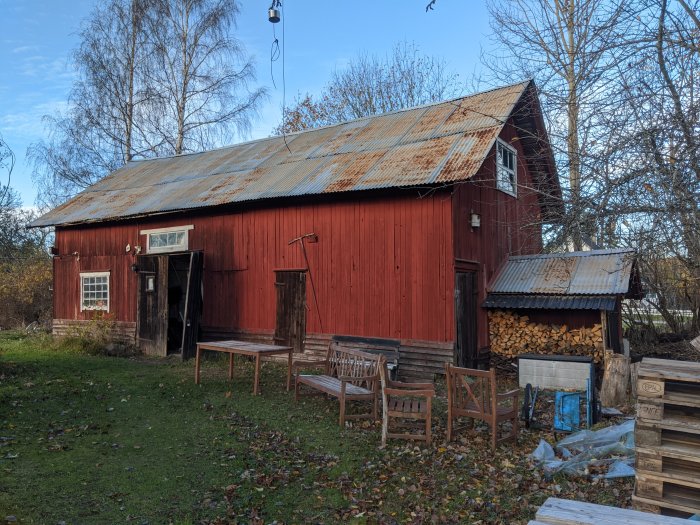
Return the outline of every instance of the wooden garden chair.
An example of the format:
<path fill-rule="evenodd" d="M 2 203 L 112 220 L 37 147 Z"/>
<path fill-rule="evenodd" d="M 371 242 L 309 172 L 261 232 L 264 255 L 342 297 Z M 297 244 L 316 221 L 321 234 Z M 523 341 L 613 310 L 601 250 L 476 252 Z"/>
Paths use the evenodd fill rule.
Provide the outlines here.
<path fill-rule="evenodd" d="M 382 446 L 386 445 L 387 438 L 422 440 L 431 443 L 431 419 L 432 399 L 435 394 L 434 384 L 430 383 L 409 383 L 391 380 L 386 365 L 380 367 L 380 375 L 382 390 L 383 418 L 382 433 Z M 389 418 L 397 419 L 393 425 L 405 428 L 413 426 L 416 422 L 425 421 L 425 434 L 397 433 L 389 431 Z"/>
<path fill-rule="evenodd" d="M 478 419 L 486 422 L 491 428 L 491 444 L 494 451 L 498 442 L 517 439 L 519 418 L 518 407 L 519 389 L 500 394 L 497 391 L 496 374 L 493 368 L 488 371 L 456 367 L 450 364 L 445 364 L 448 395 L 448 411 L 447 440 L 452 441 L 453 422 L 460 417 L 470 417 L 470 426 L 473 426 L 473 420 Z M 498 439 L 498 427 L 499 423 L 511 421 L 511 431 Z"/>

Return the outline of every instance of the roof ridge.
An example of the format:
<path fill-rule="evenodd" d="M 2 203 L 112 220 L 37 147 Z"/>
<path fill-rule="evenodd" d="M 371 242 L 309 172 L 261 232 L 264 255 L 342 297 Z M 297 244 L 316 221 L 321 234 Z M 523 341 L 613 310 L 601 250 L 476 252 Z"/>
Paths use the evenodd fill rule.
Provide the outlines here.
<path fill-rule="evenodd" d="M 568 252 L 541 253 L 539 254 L 515 255 L 509 255 L 510 260 L 526 259 L 541 258 L 561 258 L 589 256 L 601 256 L 619 253 L 632 253 L 636 251 L 632 248 L 608 248 L 604 249 L 587 250 Z"/>
<path fill-rule="evenodd" d="M 196 152 L 189 152 L 155 157 L 129 160 L 124 166 L 134 163 L 139 163 L 192 156 L 197 155 L 234 148 L 246 145 L 271 140 L 283 140 L 290 137 L 295 138 L 300 135 L 317 131 L 345 125 L 366 120 L 437 106 L 444 104 L 449 104 L 489 93 L 496 91 L 506 90 L 522 84 L 524 88 L 532 82 L 532 78 L 527 80 L 518 82 L 507 85 L 488 89 L 474 93 L 453 98 L 395 110 L 383 113 L 378 113 L 327 125 L 297 131 L 280 135 L 271 135 L 269 136 L 236 143 Z"/>

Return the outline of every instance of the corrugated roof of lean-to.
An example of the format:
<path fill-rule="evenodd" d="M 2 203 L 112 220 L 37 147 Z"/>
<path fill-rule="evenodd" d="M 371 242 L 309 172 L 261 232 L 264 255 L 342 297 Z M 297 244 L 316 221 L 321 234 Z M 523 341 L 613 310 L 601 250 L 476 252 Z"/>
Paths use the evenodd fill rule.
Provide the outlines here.
<path fill-rule="evenodd" d="M 494 294 L 566 295 L 624 295 L 628 293 L 635 255 L 632 249 L 611 249 L 564 253 L 521 256 L 511 256 L 490 286 L 488 292 Z"/>

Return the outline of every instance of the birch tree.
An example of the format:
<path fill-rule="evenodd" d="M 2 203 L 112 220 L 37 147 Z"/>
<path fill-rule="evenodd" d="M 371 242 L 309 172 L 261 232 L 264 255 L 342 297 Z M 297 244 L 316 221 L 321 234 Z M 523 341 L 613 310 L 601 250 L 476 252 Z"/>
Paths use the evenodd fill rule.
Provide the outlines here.
<path fill-rule="evenodd" d="M 239 9 L 235 0 L 104 0 L 85 22 L 80 33 L 81 42 L 73 56 L 77 77 L 64 112 L 45 116 L 48 138 L 30 146 L 29 155 L 34 164 L 33 176 L 39 187 L 40 204 L 56 205 L 133 159 L 175 154 L 199 150 L 233 141 L 236 135 L 245 133 L 264 94 L 262 89 L 247 89 L 254 80 L 254 69 L 241 44 L 230 36 Z"/>
<path fill-rule="evenodd" d="M 458 96 L 463 90 L 457 74 L 449 72 L 444 61 L 437 58 L 421 54 L 415 44 L 401 43 L 393 47 L 391 54 L 384 57 L 362 54 L 348 64 L 346 68 L 334 72 L 318 97 L 308 94 L 298 97 L 294 104 L 285 110 L 283 122 L 276 128 L 275 133 L 290 132 L 321 126 L 444 100 Z"/>
<path fill-rule="evenodd" d="M 691 310 L 690 328 L 696 332 L 700 330 L 700 198 L 700 65 L 700 2 L 681 0 L 649 0 L 640 4 L 643 15 L 640 21 L 644 28 L 643 37 L 633 44 L 637 50 L 634 62 L 620 65 L 619 73 L 624 89 L 621 112 L 627 116 L 625 120 L 616 120 L 619 136 L 613 148 L 623 153 L 617 169 L 621 183 L 610 191 L 614 196 L 607 212 L 618 215 L 624 222 L 618 232 L 620 241 L 638 250 L 651 301 L 673 332 L 680 333 L 687 323 L 678 314 L 678 310 Z"/>
<path fill-rule="evenodd" d="M 251 120 L 265 96 L 265 89 L 250 87 L 255 75 L 253 62 L 247 57 L 242 43 L 229 35 L 240 9 L 236 0 L 156 0 L 149 15 L 149 36 L 158 67 L 150 79 L 159 96 L 159 111 L 154 113 L 154 132 L 175 154 L 206 149 L 248 131 Z"/>
<path fill-rule="evenodd" d="M 550 135 L 559 167 L 565 170 L 564 185 L 568 214 L 561 218 L 563 229 L 559 244 L 570 242 L 575 250 L 581 250 L 585 233 L 596 235 L 592 228 L 595 204 L 588 196 L 592 186 L 596 185 L 595 171 L 606 171 L 601 164 L 600 148 L 609 142 L 604 136 L 610 131 L 600 117 L 613 108 L 615 97 L 610 95 L 615 83 L 616 65 L 624 61 L 629 48 L 625 45 L 634 17 L 625 0 L 501 0 L 488 2 L 495 50 L 484 55 L 484 62 L 496 82 L 508 83 L 525 78 L 534 78 L 538 86 Z"/>
<path fill-rule="evenodd" d="M 135 157 L 150 155 L 157 151 L 156 145 L 150 143 L 148 133 L 138 115 L 147 112 L 153 93 L 143 81 L 149 62 L 149 55 L 145 45 L 144 27 L 147 4 L 144 0 L 112 0 L 97 7 L 84 23 L 80 32 L 80 46 L 73 52 L 72 61 L 78 75 L 69 96 L 66 112 L 44 116 L 49 138 L 31 146 L 28 154 L 34 163 L 34 177 L 40 188 L 40 198 L 45 205 L 61 202 Z"/>

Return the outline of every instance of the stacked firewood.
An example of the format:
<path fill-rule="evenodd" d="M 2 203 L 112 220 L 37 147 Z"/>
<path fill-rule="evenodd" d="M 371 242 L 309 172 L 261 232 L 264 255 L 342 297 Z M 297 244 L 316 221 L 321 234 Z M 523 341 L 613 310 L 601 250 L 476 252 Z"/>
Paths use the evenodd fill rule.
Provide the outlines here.
<path fill-rule="evenodd" d="M 490 346 L 493 353 L 510 358 L 523 354 L 581 355 L 593 357 L 596 363 L 601 362 L 604 358 L 602 324 L 596 324 L 590 328 L 571 329 L 564 325 L 551 325 L 530 322 L 529 316 L 522 316 L 506 311 L 491 311 L 489 315 Z"/>

